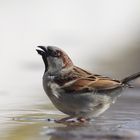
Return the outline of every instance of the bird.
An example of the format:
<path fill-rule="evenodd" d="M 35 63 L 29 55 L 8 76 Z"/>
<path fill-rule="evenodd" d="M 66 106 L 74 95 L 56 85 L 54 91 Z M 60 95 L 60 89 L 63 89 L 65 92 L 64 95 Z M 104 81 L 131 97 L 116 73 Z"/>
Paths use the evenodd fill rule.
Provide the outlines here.
<path fill-rule="evenodd" d="M 112 79 L 112 78 L 98 74 L 94 74 L 75 65 L 74 64 L 71 59 L 66 52 L 59 48 L 54 46 L 36 46 L 39 47 L 35 50 L 39 53 L 38 54 L 42 56 L 43 61 L 45 65 L 45 70 L 43 76 L 43 86 L 44 90 L 48 96 L 51 101 L 58 110 L 69 116 L 64 118 L 63 118 L 57 121 L 60 122 L 65 122 L 73 118 L 75 118 L 80 122 L 85 122 L 92 119 L 97 117 L 107 110 L 116 100 L 121 94 L 123 90 L 127 89 L 128 88 L 132 88 L 131 82 L 139 77 L 140 77 L 140 72 L 136 73 L 121 80 Z"/>

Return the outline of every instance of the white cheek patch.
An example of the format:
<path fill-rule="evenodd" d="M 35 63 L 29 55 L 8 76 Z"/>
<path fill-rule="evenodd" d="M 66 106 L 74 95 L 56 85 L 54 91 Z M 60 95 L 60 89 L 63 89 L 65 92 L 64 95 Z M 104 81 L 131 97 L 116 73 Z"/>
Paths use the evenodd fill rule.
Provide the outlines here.
<path fill-rule="evenodd" d="M 53 73 L 60 72 L 62 69 L 64 65 L 62 59 L 61 58 L 49 57 L 48 58 L 48 69 L 49 73 Z"/>

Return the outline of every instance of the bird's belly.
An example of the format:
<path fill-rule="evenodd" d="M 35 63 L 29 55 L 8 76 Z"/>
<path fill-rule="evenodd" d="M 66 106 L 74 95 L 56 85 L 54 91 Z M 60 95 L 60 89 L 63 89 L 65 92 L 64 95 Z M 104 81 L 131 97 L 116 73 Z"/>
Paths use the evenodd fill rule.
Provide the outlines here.
<path fill-rule="evenodd" d="M 80 117 L 96 117 L 100 115 L 102 113 L 107 109 L 109 108 L 111 101 L 110 102 L 110 97 L 103 95 L 99 95 L 95 93 L 89 92 L 90 93 L 86 93 L 78 94 L 78 95 L 73 93 L 72 95 L 68 95 L 64 93 L 60 99 L 61 102 L 65 104 L 66 111 L 67 110 L 69 110 L 68 114 L 70 112 L 74 115 Z"/>
<path fill-rule="evenodd" d="M 114 97 L 108 96 L 108 94 L 101 93 L 97 92 L 77 93 L 64 93 L 64 91 L 60 90 L 58 86 L 55 84 L 49 83 L 46 85 L 45 83 L 44 88 L 48 96 L 57 109 L 58 109 L 62 112 L 71 116 L 76 117 L 88 117 L 86 118 L 96 117 L 103 113 L 106 110 L 110 107 L 110 104 L 112 104 L 113 100 Z M 114 93 L 117 91 L 113 92 Z"/>
<path fill-rule="evenodd" d="M 104 95 L 100 95 L 93 93 L 87 93 L 77 94 L 79 95 L 72 93 L 73 94 L 61 93 L 53 93 L 52 91 L 52 94 L 48 96 L 56 107 L 57 108 L 64 113 L 70 115 L 70 116 L 79 117 L 85 117 L 89 118 L 92 117 L 96 117 L 103 113 L 106 109 L 108 109 L 111 103 L 112 103 L 109 96 Z"/>

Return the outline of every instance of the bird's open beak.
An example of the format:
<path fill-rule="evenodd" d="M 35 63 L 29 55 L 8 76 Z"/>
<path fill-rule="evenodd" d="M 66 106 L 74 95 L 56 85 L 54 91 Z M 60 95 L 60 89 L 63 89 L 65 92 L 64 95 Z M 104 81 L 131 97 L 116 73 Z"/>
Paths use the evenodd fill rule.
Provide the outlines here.
<path fill-rule="evenodd" d="M 48 55 L 47 48 L 43 46 L 36 46 L 40 49 L 36 49 L 36 51 L 37 51 L 39 55 L 41 55 L 45 65 L 45 73 L 48 69 L 48 63 L 47 59 Z"/>
<path fill-rule="evenodd" d="M 47 55 L 48 53 L 46 47 L 42 46 L 36 46 L 41 49 L 37 49 L 35 50 L 39 53 L 37 54 L 44 55 L 44 54 Z"/>

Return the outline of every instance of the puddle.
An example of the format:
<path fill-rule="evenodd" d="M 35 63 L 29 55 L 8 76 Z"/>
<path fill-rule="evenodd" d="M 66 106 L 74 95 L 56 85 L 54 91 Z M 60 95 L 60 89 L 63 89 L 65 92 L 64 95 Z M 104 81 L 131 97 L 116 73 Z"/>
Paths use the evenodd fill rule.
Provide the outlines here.
<path fill-rule="evenodd" d="M 2 113 L 0 116 L 1 119 L 0 124 L 1 125 L 0 132 L 0 139 L 7 140 L 64 140 L 91 140 L 129 140 L 136 140 L 140 138 L 140 107 L 139 109 L 140 101 L 139 103 L 140 96 L 130 97 L 131 93 L 138 95 L 138 92 L 132 93 L 135 91 L 129 91 L 128 96 L 124 95 L 118 99 L 116 103 L 107 111 L 103 115 L 96 119 L 91 120 L 89 123 L 81 124 L 82 123 L 64 124 L 60 124 L 55 122 L 54 120 L 65 117 L 65 115 L 60 112 L 53 107 L 51 103 L 48 104 L 47 97 L 46 99 L 40 98 L 34 98 L 34 102 L 29 102 L 24 108 L 18 105 L 13 109 L 14 104 L 6 110 L 0 110 Z"/>

